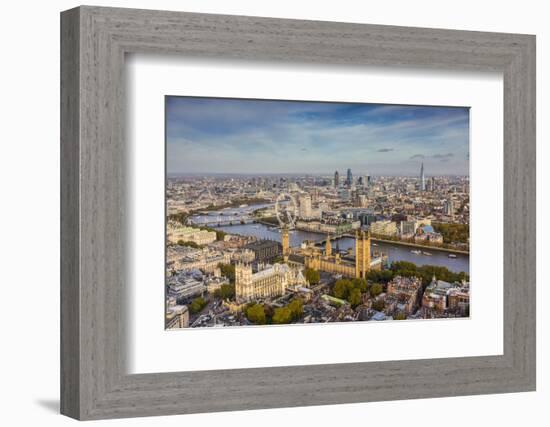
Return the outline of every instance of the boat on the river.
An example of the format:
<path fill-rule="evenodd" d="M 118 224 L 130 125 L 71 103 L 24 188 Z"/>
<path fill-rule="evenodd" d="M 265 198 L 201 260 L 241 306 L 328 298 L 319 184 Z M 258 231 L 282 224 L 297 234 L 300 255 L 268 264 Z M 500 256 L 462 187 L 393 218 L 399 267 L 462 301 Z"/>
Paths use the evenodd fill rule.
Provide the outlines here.
<path fill-rule="evenodd" d="M 414 254 L 419 255 L 421 254 L 421 251 L 419 250 L 411 250 L 410 252 Z"/>
<path fill-rule="evenodd" d="M 371 243 L 371 245 L 376 247 L 377 245 L 378 247 L 377 243 Z"/>
<path fill-rule="evenodd" d="M 448 257 L 451 258 L 457 258 L 457 255 L 453 254 L 449 254 Z"/>
<path fill-rule="evenodd" d="M 428 252 L 422 252 L 422 254 L 428 256 L 432 256 L 432 254 Z"/>

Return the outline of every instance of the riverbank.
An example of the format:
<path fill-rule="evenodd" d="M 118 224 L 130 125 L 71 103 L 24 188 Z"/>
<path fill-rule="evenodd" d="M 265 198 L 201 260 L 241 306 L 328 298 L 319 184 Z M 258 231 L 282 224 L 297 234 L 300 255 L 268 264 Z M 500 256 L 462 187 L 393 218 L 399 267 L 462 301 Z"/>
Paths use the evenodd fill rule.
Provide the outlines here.
<path fill-rule="evenodd" d="M 443 247 L 429 245 L 425 245 L 398 240 L 382 239 L 378 237 L 371 237 L 371 242 L 378 242 L 395 245 L 416 248 L 427 250 L 439 251 L 458 254 L 465 255 L 469 256 L 469 251 L 466 251 L 458 249 Z M 331 240 L 335 241 L 339 239 L 346 238 L 353 239 L 355 238 L 354 234 L 346 233 L 339 236 L 331 236 Z M 324 245 L 326 242 L 326 237 L 318 241 L 318 245 Z"/>
<path fill-rule="evenodd" d="M 188 214 L 189 216 L 198 214 L 203 213 L 208 213 L 214 211 L 221 211 L 225 209 L 237 208 L 243 205 L 246 207 L 252 207 L 255 205 L 268 204 L 273 202 L 269 199 L 259 198 L 244 198 L 242 199 L 238 199 L 226 204 L 222 205 L 210 205 L 204 208 L 192 211 Z"/>
<path fill-rule="evenodd" d="M 445 252 L 465 255 L 469 255 L 469 251 L 465 251 L 456 249 L 441 247 L 424 245 L 408 242 L 396 240 L 389 240 L 371 237 L 371 242 L 381 242 L 391 244 L 428 250 L 441 251 Z"/>
<path fill-rule="evenodd" d="M 258 218 L 254 219 L 255 224 L 256 223 L 262 224 L 269 227 L 274 227 L 278 228 L 279 226 L 278 220 L 272 221 L 268 221 L 264 219 L 259 219 Z"/>
<path fill-rule="evenodd" d="M 402 246 L 414 248 L 422 249 L 426 251 L 430 250 L 465 255 L 469 255 L 469 251 L 451 248 L 420 244 L 398 240 L 393 240 L 383 239 L 376 237 L 371 237 L 371 242 L 380 242 Z M 278 228 L 278 222 L 271 222 L 264 219 L 256 219 L 255 222 L 269 227 L 273 227 Z M 311 234 L 317 234 L 324 237 L 325 235 L 322 233 L 314 232 L 309 230 L 305 230 L 297 228 L 296 230 L 310 233 Z M 345 235 L 331 237 L 334 239 L 345 237 L 354 238 L 353 234 L 343 234 Z M 318 244 L 325 244 L 326 239 L 322 238 L 323 239 L 318 240 Z"/>
<path fill-rule="evenodd" d="M 378 245 L 371 248 L 387 255 L 390 262 L 397 261 L 406 261 L 411 262 L 419 266 L 426 265 L 430 265 L 443 266 L 453 272 L 462 272 L 469 273 L 469 254 L 459 254 L 455 257 L 448 258 L 449 251 L 443 251 L 437 248 L 429 247 L 423 247 L 425 252 L 430 252 L 432 256 L 421 254 L 412 253 L 410 248 L 405 245 L 401 245 L 393 241 L 380 241 L 372 241 Z M 281 234 L 278 228 L 272 225 L 267 225 L 256 222 L 250 224 L 215 227 L 216 230 L 221 230 L 230 234 L 239 234 L 245 236 L 253 236 L 259 239 L 265 239 L 281 242 Z M 327 237 L 323 234 L 308 232 L 297 230 L 290 230 L 289 237 L 291 247 L 298 248 L 305 240 L 319 244 Z M 355 235 L 349 235 L 335 239 L 333 237 L 333 242 L 332 246 L 333 250 L 348 251 L 354 251 L 355 245 Z"/>

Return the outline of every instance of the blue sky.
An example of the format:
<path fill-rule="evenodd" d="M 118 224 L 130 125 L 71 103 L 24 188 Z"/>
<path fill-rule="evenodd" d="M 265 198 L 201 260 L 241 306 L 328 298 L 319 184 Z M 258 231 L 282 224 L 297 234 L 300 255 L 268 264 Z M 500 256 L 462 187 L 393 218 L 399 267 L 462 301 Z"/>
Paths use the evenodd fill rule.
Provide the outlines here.
<path fill-rule="evenodd" d="M 314 173 L 331 174 L 338 169 L 342 175 L 350 167 L 355 174 L 390 175 L 417 175 L 423 161 L 427 176 L 449 174 L 467 175 L 469 170 L 469 108 L 311 102 L 179 97 L 166 97 L 167 173 Z"/>

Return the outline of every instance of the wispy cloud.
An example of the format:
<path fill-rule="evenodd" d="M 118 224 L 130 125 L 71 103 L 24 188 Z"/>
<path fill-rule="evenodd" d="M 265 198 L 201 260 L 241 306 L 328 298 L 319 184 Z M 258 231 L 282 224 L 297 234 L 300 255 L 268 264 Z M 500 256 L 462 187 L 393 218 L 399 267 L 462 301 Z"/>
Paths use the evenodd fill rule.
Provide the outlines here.
<path fill-rule="evenodd" d="M 449 158 L 454 157 L 454 154 L 452 153 L 448 153 L 446 154 L 434 154 L 433 157 L 437 159 L 451 159 Z"/>
<path fill-rule="evenodd" d="M 167 164 L 169 173 L 187 172 L 282 173 L 288 172 L 325 173 L 352 168 L 355 173 L 367 172 L 374 174 L 416 174 L 421 158 L 428 174 L 454 173 L 459 174 L 468 173 L 469 116 L 466 108 L 306 102 L 249 100 L 183 97 L 168 97 L 166 102 Z"/>

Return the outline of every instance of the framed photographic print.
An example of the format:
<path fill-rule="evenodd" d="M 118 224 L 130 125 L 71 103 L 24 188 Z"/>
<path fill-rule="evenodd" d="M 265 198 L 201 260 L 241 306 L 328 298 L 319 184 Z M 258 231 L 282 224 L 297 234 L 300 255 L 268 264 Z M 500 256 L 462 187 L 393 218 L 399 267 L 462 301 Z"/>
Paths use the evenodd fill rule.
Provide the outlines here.
<path fill-rule="evenodd" d="M 94 7 L 83 6 L 62 13 L 61 140 L 62 179 L 61 388 L 62 413 L 80 420 L 252 409 L 535 390 L 535 36 Z"/>
<path fill-rule="evenodd" d="M 323 323 L 352 321 L 451 318 L 469 318 L 469 108 L 449 107 L 183 97 L 166 97 L 167 215 L 167 328 Z M 363 169 L 368 162 L 372 171 Z"/>

